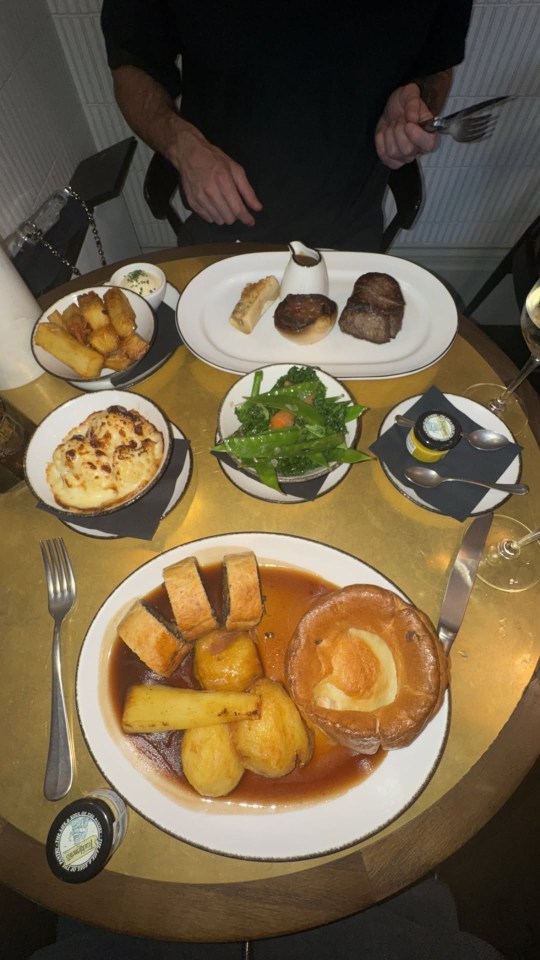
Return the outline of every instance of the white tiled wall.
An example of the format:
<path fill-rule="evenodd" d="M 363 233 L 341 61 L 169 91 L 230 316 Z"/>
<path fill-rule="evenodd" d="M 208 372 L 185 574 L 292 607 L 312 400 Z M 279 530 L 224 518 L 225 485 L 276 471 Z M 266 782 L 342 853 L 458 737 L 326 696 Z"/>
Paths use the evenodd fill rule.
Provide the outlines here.
<path fill-rule="evenodd" d="M 399 237 L 397 247 L 461 249 L 469 247 L 499 250 L 508 248 L 540 210 L 540 0 L 475 0 L 465 63 L 457 69 L 448 112 L 481 98 L 512 92 L 520 98 L 502 108 L 495 134 L 489 141 L 476 144 L 458 144 L 449 137 L 442 137 L 438 151 L 423 160 L 426 194 L 425 204 L 414 228 Z M 46 48 L 53 40 L 47 18 L 46 3 L 71 72 L 75 88 L 96 148 L 102 148 L 130 134 L 115 104 L 99 24 L 100 0 L 0 0 L 8 9 L 15 42 L 0 35 L 0 192 L 3 202 L 1 228 L 16 219 L 31 194 L 42 191 L 70 166 L 72 160 L 89 138 L 81 123 L 69 85 L 48 81 L 45 93 L 39 87 Z M 126 198 L 142 247 L 166 247 L 174 241 L 172 230 L 152 218 L 142 196 L 142 182 L 151 151 L 139 144 L 126 186 Z M 42 101 L 38 120 L 41 134 L 39 152 L 29 137 L 32 127 L 31 107 L 36 98 Z M 7 125 L 15 143 L 6 159 L 3 128 Z M 22 115 L 24 129 L 13 135 Z M 37 54 L 35 37 L 39 36 L 42 53 Z M 38 61 L 27 53 L 33 43 Z"/>
<path fill-rule="evenodd" d="M 7 237 L 18 224 L 36 210 L 52 191 L 66 185 L 79 161 L 96 150 L 89 126 L 79 100 L 45 0 L 1 0 L 0 21 L 0 237 Z"/>
<path fill-rule="evenodd" d="M 478 100 L 505 94 L 517 95 L 519 99 L 500 108 L 496 130 L 490 139 L 474 144 L 457 143 L 449 136 L 441 137 L 438 151 L 422 160 L 426 187 L 426 203 L 417 224 L 410 232 L 401 235 L 399 243 L 462 247 L 466 246 L 509 247 L 540 212 L 540 0 L 476 0 L 469 34 L 465 61 L 456 69 L 453 87 L 445 112 L 452 112 Z"/>

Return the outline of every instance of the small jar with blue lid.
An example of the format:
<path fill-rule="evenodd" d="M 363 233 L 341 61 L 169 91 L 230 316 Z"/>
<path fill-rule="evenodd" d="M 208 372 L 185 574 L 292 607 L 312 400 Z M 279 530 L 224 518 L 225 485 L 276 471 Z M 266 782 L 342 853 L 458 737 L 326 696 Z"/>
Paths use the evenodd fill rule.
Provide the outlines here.
<path fill-rule="evenodd" d="M 432 463 L 441 459 L 458 444 L 461 438 L 461 426 L 456 417 L 446 412 L 435 410 L 429 410 L 424 412 L 417 418 L 406 439 L 407 450 L 417 460 L 428 463 Z"/>
<path fill-rule="evenodd" d="M 47 861 L 51 870 L 58 878 L 70 883 L 80 883 L 93 878 L 101 871 L 120 844 L 126 832 L 128 815 L 124 801 L 114 791 L 103 789 L 92 793 L 67 805 L 57 816 L 51 825 L 46 844 Z"/>

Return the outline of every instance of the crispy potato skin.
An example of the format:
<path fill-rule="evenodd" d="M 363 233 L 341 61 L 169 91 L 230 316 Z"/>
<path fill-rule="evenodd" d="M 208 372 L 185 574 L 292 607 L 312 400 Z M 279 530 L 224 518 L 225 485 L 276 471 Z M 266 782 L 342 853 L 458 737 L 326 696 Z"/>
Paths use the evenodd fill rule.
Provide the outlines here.
<path fill-rule="evenodd" d="M 279 778 L 289 773 L 297 766 L 305 766 L 311 758 L 313 750 L 313 744 L 311 735 L 304 723 L 297 708 L 281 684 L 264 678 L 255 682 L 250 689 L 252 693 L 257 693 L 261 698 L 260 717 L 246 722 L 242 721 L 233 725 L 231 732 L 238 753 L 246 769 L 269 778 Z"/>
<path fill-rule="evenodd" d="M 414 740 L 440 708 L 449 679 L 448 662 L 431 621 L 425 614 L 390 591 L 371 585 L 355 584 L 328 594 L 316 601 L 300 621 L 289 645 L 286 666 L 287 686 L 295 702 L 308 718 L 334 740 L 355 752 L 373 754 L 380 748 L 388 750 L 408 745 Z M 397 673 L 397 694 L 392 702 L 371 711 L 339 710 L 325 708 L 314 701 L 313 691 L 319 681 L 331 672 L 331 656 L 341 636 L 352 628 L 369 631 L 381 637 L 391 650 Z"/>
<path fill-rule="evenodd" d="M 215 725 L 196 729 L 187 730 L 183 737 L 181 747 L 181 760 L 184 775 L 193 788 L 201 795 L 214 798 L 225 796 L 231 792 L 240 782 L 245 770 L 236 750 L 227 725 Z"/>

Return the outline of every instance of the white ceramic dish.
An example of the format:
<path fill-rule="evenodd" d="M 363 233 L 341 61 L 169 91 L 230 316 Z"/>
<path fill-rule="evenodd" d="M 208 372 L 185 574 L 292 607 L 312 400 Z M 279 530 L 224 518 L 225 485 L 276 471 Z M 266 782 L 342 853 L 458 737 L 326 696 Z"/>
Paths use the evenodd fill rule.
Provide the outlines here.
<path fill-rule="evenodd" d="M 110 284 L 119 286 L 127 290 L 133 290 L 145 299 L 153 310 L 157 309 L 164 297 L 167 283 L 166 276 L 162 269 L 157 265 L 145 262 L 139 262 L 125 265 L 117 270 L 111 277 L 109 282 Z M 150 292 L 145 291 L 144 284 L 140 284 L 140 288 L 133 287 L 131 282 L 126 280 L 127 276 L 137 271 L 142 271 L 154 279 L 157 284 L 156 288 Z"/>
<path fill-rule="evenodd" d="M 78 512 L 58 505 L 46 478 L 46 468 L 52 459 L 54 451 L 71 429 L 79 425 L 92 413 L 116 405 L 135 410 L 142 415 L 162 433 L 164 442 L 163 456 L 158 470 L 151 482 L 136 496 L 115 507 L 99 510 L 94 515 L 103 515 L 115 512 L 143 497 L 158 482 L 166 468 L 172 452 L 172 433 L 170 424 L 158 406 L 144 396 L 124 391 L 111 391 L 83 394 L 71 399 L 55 409 L 39 424 L 31 438 L 26 453 L 24 466 L 27 483 L 35 497 L 51 508 L 76 517 Z"/>
<path fill-rule="evenodd" d="M 446 393 L 444 395 L 454 406 L 481 426 L 502 434 L 514 443 L 518 442 L 505 424 L 494 414 L 481 405 L 465 397 Z M 418 488 L 411 484 L 405 484 L 395 477 L 381 460 L 381 465 L 390 482 L 405 496 L 420 506 L 435 513 L 441 512 L 422 498 Z M 499 491 L 489 490 L 476 507 L 472 510 L 471 515 L 477 515 L 496 508 L 507 499 L 509 495 Z M 392 409 L 381 425 L 379 432 L 379 437 L 394 425 L 396 415 L 405 415 L 407 411 L 421 396 L 417 395 L 403 400 Z M 496 481 L 504 483 L 514 483 L 518 481 L 520 473 L 521 457 L 517 456 Z"/>
<path fill-rule="evenodd" d="M 216 435 L 216 443 L 234 434 L 241 425 L 235 412 L 235 408 L 251 395 L 254 379 L 257 371 L 253 371 L 236 382 L 224 397 L 220 406 Z M 292 364 L 276 364 L 258 368 L 263 374 L 259 393 L 265 393 L 275 385 L 278 379 L 287 373 Z M 317 375 L 327 390 L 327 397 L 337 397 L 356 402 L 350 392 L 341 384 L 322 370 L 317 369 Z M 344 466 L 350 468 L 351 464 L 336 464 L 328 469 L 316 469 L 300 477 L 279 478 L 291 484 L 331 474 Z M 346 441 L 348 447 L 352 447 L 355 443 L 359 430 L 359 418 L 346 424 Z M 259 481 L 254 473 L 251 479 L 268 494 L 278 493 Z M 240 473 L 226 464 L 221 463 L 229 477 L 233 473 Z M 286 501 L 297 502 L 301 497 L 286 497 Z M 280 502 L 282 501 L 267 495 L 264 499 Z"/>
<path fill-rule="evenodd" d="M 189 448 L 187 454 L 183 467 L 176 480 L 170 499 L 163 512 L 161 519 L 164 519 L 174 508 L 180 501 L 188 486 L 193 466 L 191 451 Z M 62 522 L 75 531 L 93 538 L 104 539 L 119 539 L 120 535 L 101 530 L 97 528 L 91 528 L 69 521 L 63 519 Z M 172 435 L 174 439 L 186 439 L 185 436 L 175 424 L 171 424 Z M 100 523 L 97 519 L 95 523 Z"/>
<path fill-rule="evenodd" d="M 287 492 L 287 493 L 277 491 L 260 482 L 257 478 L 248 475 L 219 460 L 219 466 L 234 486 L 246 493 L 258 499 L 268 502 L 289 504 L 302 503 L 312 499 L 317 499 L 334 489 L 345 477 L 353 465 L 349 464 L 340 464 L 327 474 L 316 494 L 312 497 L 304 497 Z"/>
<path fill-rule="evenodd" d="M 37 321 L 33 331 L 31 345 L 36 360 L 45 371 L 82 389 L 88 391 L 110 389 L 114 386 L 110 378 L 116 372 L 109 368 L 104 368 L 100 377 L 91 379 L 76 377 L 73 369 L 46 351 L 35 343 L 35 332 L 39 324 L 46 322 L 51 314 L 57 309 L 61 314 L 69 305 L 77 303 L 77 297 L 85 293 L 94 292 L 103 297 L 104 293 L 110 288 L 111 284 L 88 287 L 78 290 L 60 299 L 46 309 Z M 145 299 L 132 291 L 125 290 L 126 295 L 135 313 L 136 332 L 151 345 L 156 333 L 156 319 L 154 313 Z M 137 367 L 141 361 L 137 361 L 128 368 L 135 375 Z"/>
<path fill-rule="evenodd" d="M 181 296 L 177 310 L 177 324 L 182 339 L 193 353 L 212 366 L 238 374 L 246 373 L 268 363 L 307 363 L 320 367 L 338 379 L 383 379 L 411 374 L 434 364 L 449 350 L 457 333 L 457 310 L 450 293 L 433 275 L 414 263 L 395 257 L 381 254 L 329 251 L 324 253 L 329 275 L 329 296 L 336 301 L 341 312 L 356 280 L 361 274 L 372 271 L 389 273 L 400 283 L 406 303 L 402 330 L 392 342 L 379 345 L 359 340 L 342 332 L 337 323 L 329 335 L 319 342 L 308 346 L 293 343 L 279 334 L 274 327 L 272 306 L 264 313 L 252 334 L 245 335 L 231 326 L 228 319 L 245 285 L 271 273 L 281 280 L 290 256 L 289 252 L 276 252 L 245 254 L 223 260 L 209 266 L 190 282 Z"/>
<path fill-rule="evenodd" d="M 392 751 L 366 780 L 325 802 L 272 808 L 241 807 L 232 801 L 209 801 L 194 797 L 189 801 L 153 775 L 144 774 L 139 756 L 122 733 L 109 697 L 108 663 L 117 623 L 131 602 L 161 584 L 163 568 L 193 554 L 203 565 L 220 561 L 225 553 L 252 549 L 261 563 L 288 565 L 311 571 L 340 586 L 355 583 L 371 583 L 403 593 L 381 573 L 353 556 L 317 542 L 283 534 L 239 533 L 212 537 L 178 546 L 140 566 L 115 589 L 97 613 L 87 632 L 79 658 L 76 683 L 76 703 L 83 733 L 100 771 L 133 808 L 158 827 L 191 844 L 232 857 L 273 861 L 294 860 L 316 857 L 347 847 L 381 830 L 407 808 L 422 791 L 433 774 L 444 749 L 449 721 L 449 698 L 447 693 L 441 710 L 408 748 Z"/>

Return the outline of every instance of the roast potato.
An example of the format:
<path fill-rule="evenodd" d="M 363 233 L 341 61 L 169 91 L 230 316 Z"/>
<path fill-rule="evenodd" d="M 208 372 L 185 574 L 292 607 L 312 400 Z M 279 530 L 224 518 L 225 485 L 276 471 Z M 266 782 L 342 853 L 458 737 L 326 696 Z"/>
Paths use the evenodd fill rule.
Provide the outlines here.
<path fill-rule="evenodd" d="M 248 631 L 234 632 L 224 630 L 216 630 L 195 641 L 193 669 L 196 678 L 202 687 L 206 689 L 240 691 L 246 690 L 257 679 L 262 676 L 263 672 L 256 644 Z"/>
<path fill-rule="evenodd" d="M 301 717 L 297 708 L 280 683 L 264 678 L 256 681 L 250 689 L 252 693 L 260 695 L 261 701 L 259 718 L 235 723 L 230 730 L 239 755 L 245 767 L 253 772 L 269 778 L 279 778 L 291 772 L 297 765 L 304 766 L 311 759 L 313 748 L 312 738 Z"/>
<path fill-rule="evenodd" d="M 238 785 L 244 773 L 244 767 L 233 744 L 228 725 L 213 725 L 196 729 L 187 730 L 183 737 L 181 747 L 181 761 L 184 775 L 193 788 L 201 795 L 214 798 L 227 795 Z"/>

